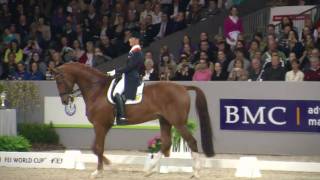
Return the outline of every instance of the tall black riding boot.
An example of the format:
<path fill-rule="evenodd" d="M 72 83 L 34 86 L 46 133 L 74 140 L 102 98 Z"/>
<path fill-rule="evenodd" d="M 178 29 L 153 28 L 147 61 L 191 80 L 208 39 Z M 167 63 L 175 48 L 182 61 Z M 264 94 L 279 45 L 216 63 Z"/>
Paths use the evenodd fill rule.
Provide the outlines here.
<path fill-rule="evenodd" d="M 124 101 L 121 95 L 120 94 L 116 94 L 114 98 L 114 100 L 116 104 L 117 113 L 116 118 L 117 125 L 124 125 L 128 124 L 127 120 L 125 116 Z"/>

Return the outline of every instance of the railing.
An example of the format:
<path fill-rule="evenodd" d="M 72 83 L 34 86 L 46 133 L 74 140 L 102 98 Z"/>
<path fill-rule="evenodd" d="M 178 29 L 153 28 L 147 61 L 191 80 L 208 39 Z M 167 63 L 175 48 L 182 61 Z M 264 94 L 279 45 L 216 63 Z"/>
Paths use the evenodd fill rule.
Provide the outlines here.
<path fill-rule="evenodd" d="M 293 22 L 293 26 L 297 28 L 297 30 L 299 33 L 302 32 L 303 29 L 305 25 L 305 23 L 304 19 L 308 18 L 312 18 L 311 19 L 314 24 L 320 17 L 320 5 L 318 5 L 312 8 L 302 12 L 296 15 L 290 15 L 291 19 L 293 19 L 292 22 Z M 281 30 L 281 23 L 279 23 L 275 25 L 276 32 L 280 32 Z"/>
<path fill-rule="evenodd" d="M 251 35 L 256 32 L 260 32 L 264 34 L 266 25 L 269 24 L 270 16 L 270 7 L 266 7 L 266 8 L 259 10 L 248 15 L 244 17 L 243 18 L 243 26 L 245 34 L 246 35 Z"/>

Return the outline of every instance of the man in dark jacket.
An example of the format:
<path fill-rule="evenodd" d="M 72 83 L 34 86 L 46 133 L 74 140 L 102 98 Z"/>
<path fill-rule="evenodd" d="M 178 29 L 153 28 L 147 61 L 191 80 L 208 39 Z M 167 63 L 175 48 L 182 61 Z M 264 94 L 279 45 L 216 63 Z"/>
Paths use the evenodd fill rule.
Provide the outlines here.
<path fill-rule="evenodd" d="M 118 126 L 119 125 L 123 125 L 127 124 L 127 120 L 125 116 L 125 111 L 124 106 L 126 99 L 135 99 L 137 88 L 140 84 L 141 79 L 140 81 L 139 71 L 143 65 L 143 54 L 141 50 L 140 43 L 139 34 L 135 32 L 133 32 L 131 38 L 130 36 L 129 41 L 131 48 L 131 49 L 129 53 L 126 66 L 117 70 L 116 71 L 116 78 L 122 77 L 121 76 L 123 72 L 125 75 L 125 87 L 124 92 L 121 96 L 121 94 L 116 94 L 114 98 L 114 100 L 116 104 L 117 114 L 116 118 Z"/>
<path fill-rule="evenodd" d="M 278 55 L 273 53 L 271 61 L 271 66 L 266 68 L 262 79 L 265 81 L 284 81 L 285 79 L 286 69 L 280 65 L 280 60 Z"/>

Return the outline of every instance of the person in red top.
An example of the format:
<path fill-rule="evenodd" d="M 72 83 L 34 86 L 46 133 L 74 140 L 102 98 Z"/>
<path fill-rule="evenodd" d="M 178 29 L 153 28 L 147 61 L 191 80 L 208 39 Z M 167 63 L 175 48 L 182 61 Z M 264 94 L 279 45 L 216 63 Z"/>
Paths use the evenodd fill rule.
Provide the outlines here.
<path fill-rule="evenodd" d="M 314 57 L 310 58 L 310 69 L 305 72 L 305 75 L 304 80 L 307 81 L 320 81 L 320 68 L 319 57 Z"/>

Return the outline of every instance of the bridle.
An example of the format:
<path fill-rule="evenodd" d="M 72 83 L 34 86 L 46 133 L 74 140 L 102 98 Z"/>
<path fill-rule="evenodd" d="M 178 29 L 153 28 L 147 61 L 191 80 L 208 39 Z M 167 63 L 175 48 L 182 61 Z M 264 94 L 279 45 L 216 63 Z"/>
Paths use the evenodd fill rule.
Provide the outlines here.
<path fill-rule="evenodd" d="M 56 73 L 55 78 L 56 81 L 58 85 L 61 84 L 63 84 L 65 87 L 65 91 L 63 92 L 59 92 L 59 96 L 62 98 L 65 96 L 70 96 L 68 97 L 72 98 L 76 92 L 80 91 L 80 89 L 73 90 L 73 87 L 70 86 L 68 82 L 65 78 L 63 72 L 60 71 Z"/>

